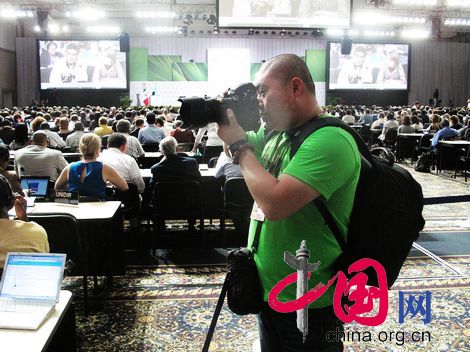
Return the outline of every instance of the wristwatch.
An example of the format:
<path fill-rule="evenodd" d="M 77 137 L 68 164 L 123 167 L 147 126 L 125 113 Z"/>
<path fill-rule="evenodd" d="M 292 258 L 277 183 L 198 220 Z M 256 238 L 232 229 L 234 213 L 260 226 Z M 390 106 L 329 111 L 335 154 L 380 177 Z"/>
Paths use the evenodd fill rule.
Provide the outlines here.
<path fill-rule="evenodd" d="M 245 139 L 241 139 L 229 145 L 228 149 L 229 149 L 232 159 L 239 148 L 243 145 L 247 144 L 247 142 Z"/>

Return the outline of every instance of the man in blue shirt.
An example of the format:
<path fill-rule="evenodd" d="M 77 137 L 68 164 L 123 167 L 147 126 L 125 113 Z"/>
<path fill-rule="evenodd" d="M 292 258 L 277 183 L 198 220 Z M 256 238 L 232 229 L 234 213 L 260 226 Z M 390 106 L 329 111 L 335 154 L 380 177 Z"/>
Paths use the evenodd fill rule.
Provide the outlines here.
<path fill-rule="evenodd" d="M 147 124 L 148 126 L 140 130 L 138 135 L 138 139 L 141 144 L 158 144 L 165 136 L 165 135 L 162 129 L 157 127 L 155 124 L 156 119 L 155 114 L 150 112 L 146 116 Z"/>
<path fill-rule="evenodd" d="M 443 139 L 456 137 L 459 133 L 454 129 L 449 127 L 450 125 L 449 121 L 444 119 L 441 124 L 442 128 L 438 131 L 437 131 L 433 137 L 431 145 L 434 148 L 436 148 L 439 141 Z"/>

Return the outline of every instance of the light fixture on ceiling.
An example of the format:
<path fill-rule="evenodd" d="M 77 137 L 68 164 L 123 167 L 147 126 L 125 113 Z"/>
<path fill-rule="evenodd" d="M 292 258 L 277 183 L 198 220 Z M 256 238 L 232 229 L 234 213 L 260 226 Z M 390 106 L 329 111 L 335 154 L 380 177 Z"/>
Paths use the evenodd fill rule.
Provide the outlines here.
<path fill-rule="evenodd" d="M 401 35 L 403 38 L 412 39 L 425 39 L 430 37 L 430 33 L 429 30 L 417 29 L 404 29 L 403 31 L 402 29 Z"/>
<path fill-rule="evenodd" d="M 212 14 L 207 18 L 206 23 L 209 25 L 215 25 L 216 23 L 216 19 L 215 15 Z"/>
<path fill-rule="evenodd" d="M 137 18 L 169 18 L 169 19 L 178 17 L 178 16 L 175 12 L 169 11 L 137 11 L 136 14 L 135 14 Z"/>
<path fill-rule="evenodd" d="M 32 18 L 34 15 L 33 11 L 29 10 L 22 10 L 8 9 L 4 9 L 0 11 L 0 16 L 4 18 Z"/>
<path fill-rule="evenodd" d="M 101 10 L 89 8 L 85 9 L 83 9 L 76 11 L 70 12 L 66 12 L 66 17 L 70 17 L 77 18 L 83 20 L 97 20 L 106 17 L 106 12 Z"/>

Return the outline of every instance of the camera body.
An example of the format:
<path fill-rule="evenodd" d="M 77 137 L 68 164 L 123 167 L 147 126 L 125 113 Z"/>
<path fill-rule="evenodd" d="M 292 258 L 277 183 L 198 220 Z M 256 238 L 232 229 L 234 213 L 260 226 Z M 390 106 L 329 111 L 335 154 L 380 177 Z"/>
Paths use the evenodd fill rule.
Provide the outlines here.
<path fill-rule="evenodd" d="M 206 126 L 208 123 L 215 122 L 219 124 L 228 124 L 226 113 L 227 109 L 233 110 L 240 126 L 246 131 L 254 131 L 258 129 L 260 125 L 259 103 L 257 99 L 257 94 L 256 89 L 252 83 L 246 83 L 239 86 L 233 90 L 229 90 L 225 96 L 216 98 L 206 99 L 200 97 L 184 98 L 178 99 L 182 104 L 180 110 L 180 114 L 185 128 L 200 128 Z"/>

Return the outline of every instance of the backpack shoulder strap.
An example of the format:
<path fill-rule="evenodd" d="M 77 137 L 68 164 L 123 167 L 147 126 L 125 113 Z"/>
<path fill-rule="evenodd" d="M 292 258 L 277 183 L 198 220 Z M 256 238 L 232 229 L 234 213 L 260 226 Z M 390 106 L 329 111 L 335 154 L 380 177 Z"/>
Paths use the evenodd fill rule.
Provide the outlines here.
<path fill-rule="evenodd" d="M 369 163 L 374 164 L 373 158 L 361 136 L 353 129 L 337 118 L 331 117 L 327 117 L 323 118 L 315 118 L 298 128 L 289 130 L 286 132 L 291 138 L 291 146 L 290 155 L 292 159 L 295 154 L 306 139 L 314 132 L 324 127 L 338 127 L 349 132 L 354 139 L 361 154 Z"/>

